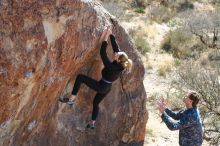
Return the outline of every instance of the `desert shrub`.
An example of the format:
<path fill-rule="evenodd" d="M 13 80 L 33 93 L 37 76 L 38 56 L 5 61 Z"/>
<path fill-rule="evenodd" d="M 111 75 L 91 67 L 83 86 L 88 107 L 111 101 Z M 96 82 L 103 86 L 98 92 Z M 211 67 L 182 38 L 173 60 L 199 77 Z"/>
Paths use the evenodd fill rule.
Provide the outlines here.
<path fill-rule="evenodd" d="M 139 7 L 143 7 L 144 8 L 149 4 L 151 0 L 135 0 L 133 1 L 134 5 L 134 6 Z"/>
<path fill-rule="evenodd" d="M 170 20 L 179 13 L 184 11 L 188 11 L 189 10 L 194 9 L 194 6 L 192 2 L 187 0 L 155 0 L 160 4 L 154 5 L 153 4 L 150 8 L 150 13 L 149 13 L 151 18 L 155 21 L 159 23 L 168 22 Z"/>
<path fill-rule="evenodd" d="M 141 27 L 139 27 L 135 29 L 130 29 L 128 32 L 131 37 L 133 40 L 135 45 L 139 52 L 143 54 L 144 55 L 148 52 L 150 52 L 151 48 L 150 48 L 148 43 L 146 39 L 144 38 L 146 38 L 144 33 L 142 32 L 144 32 Z"/>
<path fill-rule="evenodd" d="M 154 132 L 153 134 L 154 129 L 152 127 L 152 130 L 149 126 L 148 128 L 146 127 L 145 133 L 147 134 L 145 135 L 152 136 L 150 137 L 154 136 Z"/>
<path fill-rule="evenodd" d="M 171 71 L 172 67 L 172 62 L 169 60 L 165 60 L 159 64 L 159 67 L 158 72 L 160 76 L 162 76 L 166 77 L 166 73 Z"/>
<path fill-rule="evenodd" d="M 201 66 L 205 66 L 209 65 L 209 60 L 207 56 L 208 55 L 204 55 L 200 57 L 199 62 Z"/>
<path fill-rule="evenodd" d="M 151 70 L 149 69 L 153 69 L 153 67 L 151 63 L 149 61 L 146 66 L 146 69 Z"/>
<path fill-rule="evenodd" d="M 208 58 L 210 62 L 210 65 L 213 67 L 220 68 L 220 50 L 211 50 L 208 55 Z"/>
<path fill-rule="evenodd" d="M 193 2 L 188 0 L 159 0 L 161 5 L 165 6 L 169 8 L 178 13 L 178 12 L 182 12 L 187 10 L 195 8 L 194 7 Z"/>
<path fill-rule="evenodd" d="M 190 9 L 194 9 L 194 6 L 192 2 L 187 0 L 183 0 L 183 1 L 179 3 L 177 8 L 177 12 L 182 12 Z"/>
<path fill-rule="evenodd" d="M 176 18 L 169 20 L 168 25 L 169 27 L 174 28 L 181 27 L 182 25 L 182 20 L 178 18 L 174 19 Z"/>
<path fill-rule="evenodd" d="M 164 6 L 152 6 L 149 13 L 152 20 L 153 20 L 159 23 L 167 22 L 176 14 L 174 13 L 168 8 Z"/>
<path fill-rule="evenodd" d="M 220 61 L 220 50 L 214 50 L 210 52 L 208 56 L 209 60 L 212 61 Z"/>
<path fill-rule="evenodd" d="M 145 39 L 141 36 L 137 35 L 139 36 L 135 36 L 134 39 L 135 45 L 139 51 L 143 54 L 144 54 L 150 51 L 151 50 L 148 43 L 147 43 L 146 39 Z"/>
<path fill-rule="evenodd" d="M 181 58 L 193 57 L 193 50 L 194 52 L 193 45 L 194 45 L 193 36 L 191 34 L 184 31 L 180 29 L 173 31 L 171 31 L 165 35 L 164 39 L 162 43 L 161 48 L 162 49 L 168 52 L 170 52 L 172 53 L 174 57 Z"/>
<path fill-rule="evenodd" d="M 215 6 L 219 9 L 220 9 L 220 1 L 218 0 L 209 0 L 209 2 Z"/>

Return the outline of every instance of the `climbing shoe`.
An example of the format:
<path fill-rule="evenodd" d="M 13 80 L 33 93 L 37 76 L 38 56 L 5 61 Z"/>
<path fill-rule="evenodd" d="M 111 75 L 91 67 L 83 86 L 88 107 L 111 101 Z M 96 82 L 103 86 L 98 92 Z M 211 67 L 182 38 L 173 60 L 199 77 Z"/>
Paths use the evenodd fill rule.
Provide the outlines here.
<path fill-rule="evenodd" d="M 70 98 L 68 102 L 66 102 L 66 104 L 71 105 L 73 105 L 75 101 L 76 100 L 72 100 Z"/>
<path fill-rule="evenodd" d="M 64 98 L 62 95 L 59 99 L 60 102 L 65 103 L 69 105 L 73 105 L 75 101 L 68 98 Z"/>
<path fill-rule="evenodd" d="M 95 129 L 97 127 L 93 124 L 87 124 L 86 128 Z"/>

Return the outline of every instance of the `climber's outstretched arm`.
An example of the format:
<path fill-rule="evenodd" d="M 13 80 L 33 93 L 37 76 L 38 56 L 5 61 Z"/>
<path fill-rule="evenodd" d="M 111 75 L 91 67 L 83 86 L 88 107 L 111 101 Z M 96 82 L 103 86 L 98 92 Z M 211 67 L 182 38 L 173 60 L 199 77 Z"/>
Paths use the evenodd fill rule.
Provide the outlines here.
<path fill-rule="evenodd" d="M 112 33 L 111 30 L 110 26 L 105 26 L 105 27 L 103 31 L 99 40 L 99 44 L 100 44 L 104 41 L 107 41 L 110 34 Z M 109 31 L 111 32 L 108 32 Z"/>
<path fill-rule="evenodd" d="M 118 46 L 117 42 L 114 35 L 112 34 L 110 34 L 110 38 L 112 46 L 114 53 L 120 52 L 120 50 Z"/>
<path fill-rule="evenodd" d="M 113 54 L 113 58 L 116 58 L 114 59 L 118 58 L 118 54 L 116 53 L 120 52 L 120 50 L 114 35 L 112 34 L 112 30 L 110 26 L 108 28 L 107 26 L 106 32 L 102 32 L 105 33 L 104 36 L 104 41 L 106 41 L 107 42 L 109 35 L 110 37 L 112 48 L 114 53 Z"/>
<path fill-rule="evenodd" d="M 110 27 L 106 27 L 108 28 L 104 30 L 101 36 L 101 38 L 102 36 L 104 40 L 103 40 L 100 51 L 101 58 L 103 62 L 104 65 L 109 67 L 112 66 L 111 62 L 108 57 L 106 51 L 108 43 L 107 42 L 109 35 L 112 33 Z"/>
<path fill-rule="evenodd" d="M 104 29 L 103 33 L 101 37 L 103 36 L 104 41 L 108 41 L 108 39 L 110 35 L 111 33 L 112 35 L 112 31 L 111 26 L 107 26 L 105 30 Z"/>

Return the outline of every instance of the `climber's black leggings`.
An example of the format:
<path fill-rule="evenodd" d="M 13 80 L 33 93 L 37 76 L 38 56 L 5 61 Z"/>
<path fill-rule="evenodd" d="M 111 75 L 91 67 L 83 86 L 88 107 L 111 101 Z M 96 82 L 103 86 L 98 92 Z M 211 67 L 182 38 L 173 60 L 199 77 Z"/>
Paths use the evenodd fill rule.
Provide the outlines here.
<path fill-rule="evenodd" d="M 92 120 L 96 120 L 99 110 L 99 104 L 102 100 L 109 92 L 111 89 L 112 84 L 111 83 L 107 83 L 104 81 L 103 80 L 97 81 L 91 78 L 84 75 L 78 75 L 75 82 L 72 92 L 72 95 L 77 95 L 78 92 L 80 88 L 81 83 L 83 83 L 85 84 L 92 89 L 96 91 L 97 91 L 97 93 L 93 101 L 93 105 Z"/>

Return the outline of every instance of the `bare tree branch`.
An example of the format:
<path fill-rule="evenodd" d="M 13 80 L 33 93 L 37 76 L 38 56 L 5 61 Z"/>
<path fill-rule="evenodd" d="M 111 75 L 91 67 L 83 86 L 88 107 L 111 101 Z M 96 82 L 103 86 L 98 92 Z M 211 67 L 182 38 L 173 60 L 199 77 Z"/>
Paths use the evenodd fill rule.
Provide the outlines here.
<path fill-rule="evenodd" d="M 199 38 L 200 41 L 206 46 L 210 48 L 212 48 L 219 49 L 220 47 L 219 33 L 220 27 L 220 23 L 219 19 L 220 15 L 220 12 L 216 11 L 218 12 L 208 12 L 204 14 L 204 13 L 191 14 L 190 16 L 187 16 L 187 22 L 186 20 L 187 25 L 186 29 L 187 29 L 194 35 Z"/>

